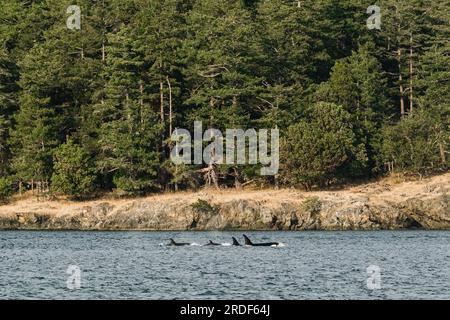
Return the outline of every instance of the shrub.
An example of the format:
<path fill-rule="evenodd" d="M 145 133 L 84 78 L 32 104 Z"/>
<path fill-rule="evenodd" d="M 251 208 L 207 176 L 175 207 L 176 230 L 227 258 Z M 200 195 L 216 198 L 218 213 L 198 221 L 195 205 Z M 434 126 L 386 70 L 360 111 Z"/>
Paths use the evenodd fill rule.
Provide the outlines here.
<path fill-rule="evenodd" d="M 300 209 L 304 212 L 306 212 L 311 214 L 311 216 L 314 216 L 318 214 L 321 210 L 322 204 L 319 198 L 320 197 L 309 197 L 303 202 L 302 203 Z"/>
<path fill-rule="evenodd" d="M 217 213 L 218 209 L 217 207 L 212 205 L 205 200 L 199 199 L 195 203 L 191 204 L 192 209 L 198 213 L 203 214 L 213 213 Z"/>
<path fill-rule="evenodd" d="M 332 103 L 318 103 L 313 106 L 310 119 L 306 119 L 288 128 L 287 133 L 281 144 L 281 160 L 282 178 L 289 184 L 300 184 L 309 189 L 315 184 L 323 185 L 342 175 L 351 176 L 353 171 L 357 168 L 365 165 L 367 158 L 364 146 L 358 145 L 350 123 L 350 114 L 340 106 Z"/>
<path fill-rule="evenodd" d="M 446 133 L 445 128 L 441 122 L 426 111 L 417 110 L 415 113 L 402 119 L 397 124 L 383 128 L 383 134 L 382 155 L 384 163 L 389 164 L 389 168 L 395 172 L 416 173 L 420 174 L 434 171 L 449 166 L 445 159 L 445 154 L 448 149 L 448 132 Z"/>
<path fill-rule="evenodd" d="M 12 194 L 12 183 L 10 179 L 6 178 L 0 178 L 0 202 L 6 201 Z"/>
<path fill-rule="evenodd" d="M 75 144 L 69 139 L 66 143 L 60 146 L 56 152 L 54 158 L 54 172 L 52 176 L 52 189 L 57 192 L 77 198 L 80 198 L 89 194 L 93 191 L 95 176 L 92 171 L 92 165 L 88 154 L 83 147 Z"/>

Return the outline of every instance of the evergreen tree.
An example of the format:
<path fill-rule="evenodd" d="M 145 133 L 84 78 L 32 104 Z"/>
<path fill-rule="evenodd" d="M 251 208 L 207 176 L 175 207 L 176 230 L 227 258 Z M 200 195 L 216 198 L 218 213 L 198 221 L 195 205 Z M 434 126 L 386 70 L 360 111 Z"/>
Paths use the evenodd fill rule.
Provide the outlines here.
<path fill-rule="evenodd" d="M 315 184 L 322 186 L 344 175 L 353 167 L 355 162 L 361 162 L 366 156 L 364 148 L 358 144 L 350 121 L 351 116 L 342 106 L 324 102 L 315 104 L 312 108 L 310 117 L 288 128 L 287 133 L 282 141 L 281 154 L 281 167 L 283 180 L 288 183 L 296 185 L 300 184 L 309 189 Z"/>
<path fill-rule="evenodd" d="M 391 170 L 396 172 L 409 173 L 419 173 L 421 174 L 433 172 L 447 167 L 449 163 L 442 163 L 440 146 L 446 143 L 448 147 L 448 136 L 443 129 L 443 125 L 436 116 L 428 111 L 419 109 L 413 114 L 403 118 L 400 122 L 394 125 L 386 127 L 383 132 L 383 147 L 382 152 L 385 162 L 389 164 Z"/>
<path fill-rule="evenodd" d="M 10 155 L 8 143 L 9 134 L 12 123 L 12 116 L 16 108 L 16 95 L 17 87 L 15 84 L 17 73 L 16 67 L 14 63 L 8 56 L 6 50 L 0 48 L 0 176 L 5 176 L 9 171 L 9 163 Z"/>
<path fill-rule="evenodd" d="M 409 113 L 413 112 L 417 92 L 417 73 L 416 68 L 420 57 L 426 48 L 430 40 L 430 24 L 426 22 L 427 12 L 431 1 L 417 0 L 408 1 L 396 0 L 386 0 L 379 2 L 382 9 L 382 27 L 380 36 L 378 40 L 379 45 L 383 48 L 383 53 L 386 71 L 392 76 L 389 83 L 394 92 L 396 92 L 393 96 L 393 104 L 397 106 L 397 114 L 403 116 Z"/>
<path fill-rule="evenodd" d="M 347 112 L 351 113 L 351 120 L 358 143 L 364 146 L 368 158 L 354 168 L 356 172 L 349 172 L 350 175 L 366 175 L 370 173 L 370 169 L 375 169 L 378 161 L 377 156 L 379 153 L 378 136 L 378 132 L 382 125 L 384 119 L 390 115 L 388 111 L 387 83 L 380 64 L 374 56 L 372 56 L 370 47 L 364 46 L 347 58 L 338 60 L 332 70 L 329 81 L 321 85 L 316 94 L 316 99 L 323 101 L 332 102 L 343 106 Z"/>
<path fill-rule="evenodd" d="M 50 10 L 51 15 L 59 18 L 58 23 L 55 23 L 42 33 L 42 37 L 19 62 L 21 75 L 19 83 L 21 90 L 19 97 L 20 101 L 20 109 L 16 116 L 16 125 L 12 133 L 13 155 L 13 168 L 19 180 L 26 181 L 33 180 L 48 181 L 52 174 L 52 162 L 54 149 L 69 135 L 78 129 L 77 123 L 81 105 L 89 102 L 89 93 L 91 80 L 95 75 L 98 68 L 92 58 L 95 54 L 95 48 L 91 44 L 91 37 L 94 33 L 89 31 L 88 24 L 85 31 L 69 30 L 66 26 L 66 6 L 48 1 L 45 6 Z"/>
<path fill-rule="evenodd" d="M 188 123 L 192 123 L 196 120 L 203 121 L 204 129 L 213 128 L 224 130 L 226 128 L 245 128 L 251 125 L 249 105 L 259 89 L 260 80 L 253 75 L 253 71 L 256 66 L 254 43 L 253 38 L 256 31 L 250 12 L 241 1 L 228 0 L 220 3 L 208 0 L 196 3 L 188 15 L 188 37 L 184 44 L 184 50 L 186 57 L 186 67 L 184 71 L 185 80 L 189 83 L 188 91 L 185 103 L 193 107 L 186 116 Z M 212 162 L 205 171 L 205 181 L 219 187 L 219 168 Z"/>
<path fill-rule="evenodd" d="M 106 174 L 112 173 L 112 179 L 115 186 L 124 191 L 132 193 L 138 193 L 158 187 L 157 178 L 157 168 L 160 163 L 160 156 L 157 151 L 159 138 L 161 133 L 160 126 L 156 119 L 156 115 L 146 103 L 140 89 L 140 76 L 142 72 L 142 53 L 136 45 L 136 39 L 132 27 L 123 26 L 118 32 L 109 34 L 107 50 L 106 70 L 108 75 L 108 80 L 105 90 L 105 99 L 101 110 L 99 110 L 102 122 L 99 133 L 99 143 L 100 153 L 98 159 L 98 166 L 101 173 Z"/>
<path fill-rule="evenodd" d="M 54 155 L 54 171 L 51 179 L 52 181 L 52 187 L 54 191 L 77 198 L 80 198 L 87 195 L 90 195 L 94 188 L 95 175 L 93 173 L 93 166 L 86 150 L 81 146 L 74 144 L 73 140 L 69 139 L 66 143 L 59 146 Z"/>
<path fill-rule="evenodd" d="M 169 136 L 177 128 L 192 129 L 194 120 L 203 121 L 203 129 L 242 129 L 279 128 L 285 143 L 281 177 L 287 183 L 312 185 L 316 181 L 321 184 L 394 170 L 425 173 L 448 168 L 450 97 L 450 17 L 447 0 L 381 0 L 381 30 L 370 30 L 366 27 L 368 0 L 228 0 L 224 1 L 136 0 L 3 0 L 0 29 L 0 177 L 9 177 L 1 183 L 8 190 L 18 182 L 49 181 L 52 176 L 58 190 L 74 194 L 82 191 L 68 187 L 70 172 L 56 173 L 61 168 L 94 166 L 88 180 L 95 176 L 98 190 L 120 189 L 128 194 L 140 194 L 159 189 L 195 188 L 206 184 L 218 187 L 234 184 L 237 188 L 248 182 L 278 184 L 278 177 L 259 177 L 258 165 L 232 165 L 211 163 L 198 165 L 174 165 L 168 156 L 174 145 Z M 81 30 L 69 30 L 66 25 L 68 5 L 78 5 L 81 9 Z"/>

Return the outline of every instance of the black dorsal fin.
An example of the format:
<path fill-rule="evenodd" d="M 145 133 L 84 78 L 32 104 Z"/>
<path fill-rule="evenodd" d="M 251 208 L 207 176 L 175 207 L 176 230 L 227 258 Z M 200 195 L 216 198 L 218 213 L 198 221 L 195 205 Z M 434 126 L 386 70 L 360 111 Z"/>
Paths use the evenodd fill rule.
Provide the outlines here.
<path fill-rule="evenodd" d="M 249 246 L 253 245 L 253 244 L 249 238 L 244 234 L 243 236 L 245 240 L 245 245 L 251 245 Z"/>
<path fill-rule="evenodd" d="M 238 241 L 237 242 L 236 238 L 232 237 L 234 247 L 235 246 L 239 246 L 240 245 Z"/>
<path fill-rule="evenodd" d="M 171 238 L 170 239 L 169 238 L 170 244 L 175 245 L 176 245 L 176 242 Z"/>

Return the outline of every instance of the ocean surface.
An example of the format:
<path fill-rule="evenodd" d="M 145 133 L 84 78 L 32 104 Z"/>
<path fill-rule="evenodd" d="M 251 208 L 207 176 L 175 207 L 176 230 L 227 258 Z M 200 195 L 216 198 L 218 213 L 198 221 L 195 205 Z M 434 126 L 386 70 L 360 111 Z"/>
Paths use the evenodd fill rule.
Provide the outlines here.
<path fill-rule="evenodd" d="M 242 247 L 229 246 L 233 235 L 243 244 L 242 232 L 78 232 L 0 231 L 0 299 L 450 299 L 450 232 L 418 231 L 334 232 L 245 232 L 255 242 L 276 241 L 283 243 L 277 247 Z M 173 247 L 165 245 L 171 236 L 177 241 L 195 243 L 189 246 Z M 209 239 L 225 245 L 215 246 L 203 246 Z"/>

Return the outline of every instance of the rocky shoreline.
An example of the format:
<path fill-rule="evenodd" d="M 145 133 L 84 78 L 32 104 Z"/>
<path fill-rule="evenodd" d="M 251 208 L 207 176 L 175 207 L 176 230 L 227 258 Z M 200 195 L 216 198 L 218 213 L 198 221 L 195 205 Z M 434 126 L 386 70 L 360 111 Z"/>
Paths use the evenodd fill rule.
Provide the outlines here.
<path fill-rule="evenodd" d="M 381 230 L 404 229 L 450 230 L 450 173 L 418 181 L 392 184 L 382 182 L 367 184 L 337 191 L 306 192 L 288 189 L 280 190 L 201 192 L 167 194 L 138 199 L 81 202 L 57 201 L 38 202 L 36 199 L 18 200 L 12 204 L 0 206 L 0 230 L 200 230 Z"/>

